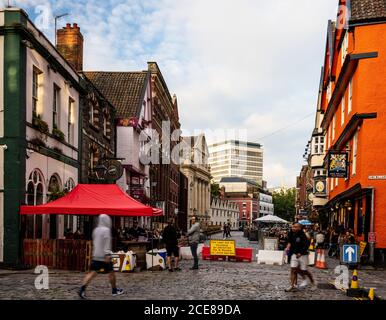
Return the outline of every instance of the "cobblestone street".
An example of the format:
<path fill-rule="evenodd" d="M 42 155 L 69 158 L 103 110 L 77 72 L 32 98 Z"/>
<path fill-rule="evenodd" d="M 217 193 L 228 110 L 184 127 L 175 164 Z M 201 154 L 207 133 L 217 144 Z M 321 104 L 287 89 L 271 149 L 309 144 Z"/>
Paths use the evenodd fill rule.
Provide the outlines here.
<path fill-rule="evenodd" d="M 191 261 L 181 261 L 182 271 L 171 273 L 166 271 L 158 272 L 144 272 L 127 274 L 121 273 L 117 274 L 118 285 L 124 289 L 126 294 L 112 298 L 107 275 L 100 275 L 92 282 L 87 292 L 89 299 L 141 299 L 145 300 L 162 299 L 170 300 L 181 299 L 194 300 L 198 299 L 202 300 L 233 299 L 268 300 L 272 299 L 289 300 L 305 299 L 310 300 L 343 300 L 350 299 L 341 291 L 332 288 L 326 285 L 334 279 L 333 269 L 325 270 L 310 268 L 319 283 L 319 289 L 313 292 L 307 289 L 294 293 L 287 293 L 283 290 L 288 286 L 289 272 L 289 266 L 257 265 L 255 261 L 251 263 L 244 263 L 213 261 L 200 261 L 200 269 L 196 271 L 190 271 Z M 78 299 L 77 292 L 84 274 L 80 272 L 72 272 L 56 270 L 50 270 L 49 285 L 49 290 L 35 290 L 34 283 L 36 276 L 32 270 L 20 271 L 0 270 L 0 299 Z M 238 246 L 245 246 L 249 244 L 240 232 L 234 232 L 233 236 Z M 257 245 L 253 242 L 252 247 Z"/>

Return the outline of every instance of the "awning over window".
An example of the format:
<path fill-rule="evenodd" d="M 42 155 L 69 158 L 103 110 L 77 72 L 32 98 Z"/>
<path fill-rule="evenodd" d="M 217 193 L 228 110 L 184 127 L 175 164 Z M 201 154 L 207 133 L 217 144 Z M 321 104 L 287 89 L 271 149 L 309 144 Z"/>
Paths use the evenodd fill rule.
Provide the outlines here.
<path fill-rule="evenodd" d="M 115 184 L 78 184 L 70 193 L 59 199 L 42 205 L 34 206 L 21 206 L 20 210 L 20 214 L 24 215 L 29 214 L 62 214 L 85 215 L 94 215 L 105 214 L 113 216 L 158 216 L 163 215 L 163 210 L 147 206 L 139 202 L 132 198 L 123 191 Z"/>

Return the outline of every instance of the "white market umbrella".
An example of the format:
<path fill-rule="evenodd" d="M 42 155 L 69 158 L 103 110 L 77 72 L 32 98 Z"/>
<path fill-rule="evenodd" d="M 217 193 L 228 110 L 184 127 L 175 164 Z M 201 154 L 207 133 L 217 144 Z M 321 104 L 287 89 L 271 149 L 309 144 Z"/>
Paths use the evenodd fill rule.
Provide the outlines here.
<path fill-rule="evenodd" d="M 276 223 L 289 223 L 289 222 L 285 220 L 280 218 L 280 217 L 273 215 L 268 215 L 261 217 L 254 220 L 254 221 L 259 222 Z"/>
<path fill-rule="evenodd" d="M 313 224 L 311 221 L 307 220 L 301 220 L 298 222 L 302 225 L 304 225 L 308 226 Z"/>

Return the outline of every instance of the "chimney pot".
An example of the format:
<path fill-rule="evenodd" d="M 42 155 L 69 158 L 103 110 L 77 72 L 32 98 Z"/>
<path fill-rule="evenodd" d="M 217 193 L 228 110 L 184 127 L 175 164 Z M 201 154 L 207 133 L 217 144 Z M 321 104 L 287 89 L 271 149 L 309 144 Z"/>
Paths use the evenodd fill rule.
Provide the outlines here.
<path fill-rule="evenodd" d="M 67 23 L 66 26 L 67 29 L 71 28 L 71 24 L 69 23 Z"/>
<path fill-rule="evenodd" d="M 78 24 L 76 23 L 74 23 L 73 26 L 74 29 L 77 29 L 78 28 Z"/>

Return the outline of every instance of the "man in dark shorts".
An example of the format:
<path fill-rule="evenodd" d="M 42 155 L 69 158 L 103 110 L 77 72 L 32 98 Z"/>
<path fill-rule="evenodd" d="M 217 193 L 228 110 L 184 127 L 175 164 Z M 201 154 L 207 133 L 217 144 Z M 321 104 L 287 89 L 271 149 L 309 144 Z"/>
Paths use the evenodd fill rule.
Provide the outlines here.
<path fill-rule="evenodd" d="M 291 270 L 291 286 L 284 291 L 288 292 L 297 291 L 296 283 L 297 285 L 297 275 L 299 274 L 303 277 L 308 277 L 311 283 L 311 290 L 316 290 L 317 287 L 312 275 L 307 269 L 308 261 L 308 254 L 309 240 L 302 227 L 299 223 L 294 223 L 288 237 L 288 243 L 286 251 L 291 251 L 292 254 L 290 262 Z"/>
<path fill-rule="evenodd" d="M 179 254 L 178 239 L 177 231 L 174 225 L 174 220 L 170 219 L 169 223 L 164 229 L 162 235 L 163 242 L 164 242 L 166 247 L 167 253 L 167 265 L 169 272 L 178 271 L 182 270 L 178 267 L 179 258 Z M 174 257 L 174 269 L 172 266 L 171 260 L 172 254 Z"/>
<path fill-rule="evenodd" d="M 90 267 L 90 272 L 84 277 L 83 284 L 79 292 L 79 296 L 83 299 L 87 298 L 86 297 L 86 288 L 92 279 L 96 277 L 98 273 L 105 273 L 109 274 L 109 279 L 111 284 L 113 296 L 120 295 L 124 293 L 122 289 L 118 289 L 116 286 L 116 279 L 115 274 L 113 270 L 113 265 L 111 259 L 111 246 L 112 242 L 111 231 L 111 224 L 112 226 L 111 218 L 107 215 L 103 214 L 98 217 L 98 225 L 93 231 L 93 250 L 92 259 Z"/>

